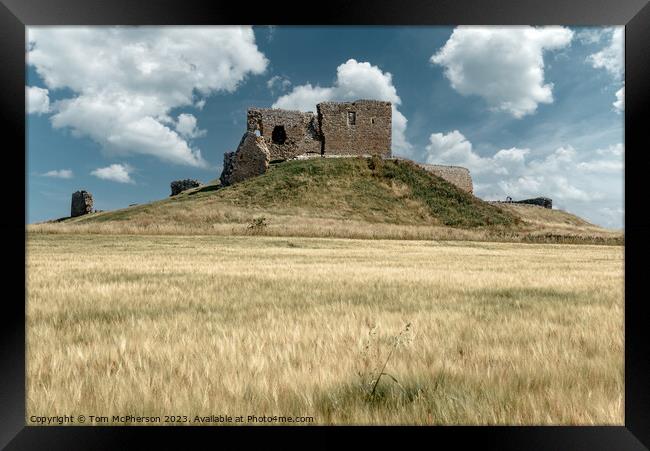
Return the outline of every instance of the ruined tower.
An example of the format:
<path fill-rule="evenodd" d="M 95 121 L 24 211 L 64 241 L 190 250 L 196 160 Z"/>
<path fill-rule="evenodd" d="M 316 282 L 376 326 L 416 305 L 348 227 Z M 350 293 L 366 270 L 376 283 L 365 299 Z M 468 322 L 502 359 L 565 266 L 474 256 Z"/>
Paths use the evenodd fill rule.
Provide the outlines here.
<path fill-rule="evenodd" d="M 367 100 L 358 100 L 353 102 L 324 102 L 317 105 L 317 109 L 321 135 L 323 143 L 323 155 L 378 155 L 386 158 L 391 156 L 391 140 L 392 110 L 390 102 Z"/>
<path fill-rule="evenodd" d="M 84 190 L 80 190 L 73 193 L 71 203 L 71 217 L 79 216 L 93 212 L 93 199 L 92 195 L 88 192 Z"/>

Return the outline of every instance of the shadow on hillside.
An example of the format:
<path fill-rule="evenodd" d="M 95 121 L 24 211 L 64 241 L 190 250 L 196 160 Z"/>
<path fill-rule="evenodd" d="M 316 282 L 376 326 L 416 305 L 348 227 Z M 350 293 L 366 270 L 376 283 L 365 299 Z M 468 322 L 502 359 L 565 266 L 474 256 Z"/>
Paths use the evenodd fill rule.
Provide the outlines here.
<path fill-rule="evenodd" d="M 198 193 L 214 191 L 219 189 L 223 187 L 220 185 L 208 185 L 206 186 L 200 187 L 194 191 L 187 194 L 190 195 L 194 195 Z"/>

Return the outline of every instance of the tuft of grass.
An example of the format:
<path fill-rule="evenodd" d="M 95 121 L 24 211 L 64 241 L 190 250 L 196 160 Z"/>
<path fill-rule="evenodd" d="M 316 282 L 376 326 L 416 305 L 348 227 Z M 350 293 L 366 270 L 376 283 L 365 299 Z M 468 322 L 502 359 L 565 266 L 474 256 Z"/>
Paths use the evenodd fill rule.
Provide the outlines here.
<path fill-rule="evenodd" d="M 268 223 L 267 218 L 262 216 L 262 217 L 255 218 L 251 220 L 247 227 L 248 231 L 253 234 L 258 234 L 266 230 L 269 224 Z"/>
<path fill-rule="evenodd" d="M 365 390 L 369 401 L 375 401 L 378 394 L 377 389 L 382 377 L 389 379 L 401 389 L 406 392 L 404 388 L 397 378 L 386 371 L 389 361 L 398 347 L 407 345 L 411 343 L 412 339 L 410 334 L 411 330 L 411 323 L 407 323 L 403 329 L 398 334 L 392 338 L 385 360 L 382 360 L 379 343 L 377 339 L 377 325 L 370 328 L 362 353 L 363 361 L 363 368 L 357 373 L 361 380 L 361 387 Z M 373 353 L 372 347 L 376 348 Z"/>

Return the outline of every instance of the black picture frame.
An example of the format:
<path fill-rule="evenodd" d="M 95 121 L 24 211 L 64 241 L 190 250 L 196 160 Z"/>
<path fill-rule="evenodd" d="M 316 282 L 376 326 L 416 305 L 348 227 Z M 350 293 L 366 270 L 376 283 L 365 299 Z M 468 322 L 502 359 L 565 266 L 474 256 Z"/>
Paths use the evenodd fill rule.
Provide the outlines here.
<path fill-rule="evenodd" d="M 20 169 L 26 169 L 26 155 L 18 150 L 26 144 L 25 123 L 25 27 L 32 25 L 143 25 L 200 24 L 427 25 L 625 25 L 625 421 L 625 426 L 511 427 L 487 427 L 361 428 L 365 444 L 382 443 L 389 438 L 412 441 L 421 440 L 432 446 L 453 440 L 455 447 L 475 443 L 482 447 L 503 449 L 640 450 L 650 448 L 650 351 L 643 292 L 645 274 L 644 259 L 649 249 L 650 221 L 644 213 L 644 156 L 650 147 L 644 121 L 650 110 L 650 4 L 645 0 L 579 0 L 575 1 L 545 0 L 424 1 L 420 0 L 329 0 L 299 8 L 276 1 L 256 4 L 220 0 L 211 2 L 160 0 L 156 1 L 98 0 L 0 0 L 0 109 L 4 156 L 12 160 L 6 165 L 5 181 L 10 187 L 27 186 Z M 0 217 L 6 265 L 5 280 L 15 290 L 6 290 L 0 315 L 2 340 L 0 348 L 0 445 L 12 449 L 110 449 L 125 448 L 144 438 L 151 448 L 172 446 L 171 434 L 197 434 L 214 446 L 221 444 L 225 434 L 244 440 L 249 437 L 250 428 L 138 427 L 34 427 L 25 425 L 25 265 L 25 230 L 26 194 L 22 199 L 15 192 L 3 198 L 4 212 Z M 288 443 L 321 446 L 335 440 L 330 427 L 272 428 L 255 428 L 255 432 L 272 441 L 281 431 L 296 434 Z M 349 433 L 351 427 L 335 429 Z"/>

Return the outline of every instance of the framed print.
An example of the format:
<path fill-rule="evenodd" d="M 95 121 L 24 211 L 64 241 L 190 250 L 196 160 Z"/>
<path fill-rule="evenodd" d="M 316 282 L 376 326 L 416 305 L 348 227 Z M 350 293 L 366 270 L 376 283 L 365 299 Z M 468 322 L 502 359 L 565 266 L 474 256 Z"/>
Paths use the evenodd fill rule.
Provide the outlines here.
<path fill-rule="evenodd" d="M 648 225 L 643 213 L 643 154 L 648 142 L 642 121 L 647 112 L 650 7 L 644 1 L 556 4 L 526 2 L 334 2 L 311 11 L 277 3 L 264 5 L 74 1 L 4 1 L 0 9 L 4 92 L 1 99 L 9 159 L 5 217 L 6 246 L 17 275 L 6 278 L 16 289 L 4 301 L 0 442 L 9 449 L 126 447 L 139 438 L 169 446 L 170 434 L 247 438 L 248 430 L 273 438 L 279 432 L 298 435 L 298 440 L 326 440 L 331 431 L 359 431 L 378 444 L 394 434 L 506 449 L 648 449 L 649 364 L 642 284 Z"/>

